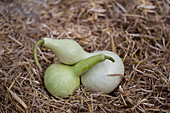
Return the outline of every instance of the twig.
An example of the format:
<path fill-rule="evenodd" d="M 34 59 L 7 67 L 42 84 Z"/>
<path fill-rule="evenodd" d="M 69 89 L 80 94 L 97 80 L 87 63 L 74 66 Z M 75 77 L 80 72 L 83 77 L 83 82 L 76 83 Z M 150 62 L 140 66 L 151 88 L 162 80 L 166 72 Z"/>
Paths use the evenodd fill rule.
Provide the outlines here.
<path fill-rule="evenodd" d="M 8 35 L 8 38 L 12 39 L 14 41 L 18 44 L 22 46 L 23 46 L 23 44 L 14 38 L 12 36 Z"/>

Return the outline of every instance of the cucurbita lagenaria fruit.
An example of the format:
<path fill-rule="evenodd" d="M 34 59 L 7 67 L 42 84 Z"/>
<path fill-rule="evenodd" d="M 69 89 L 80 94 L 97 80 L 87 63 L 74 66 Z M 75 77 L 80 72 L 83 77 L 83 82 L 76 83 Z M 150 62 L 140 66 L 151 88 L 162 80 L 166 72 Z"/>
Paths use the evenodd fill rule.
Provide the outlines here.
<path fill-rule="evenodd" d="M 97 52 L 93 52 L 93 55 L 103 54 L 112 57 L 115 61 L 114 63 L 109 61 L 110 60 L 106 60 L 103 62 L 101 62 L 97 64 L 91 68 L 85 73 L 81 76 L 81 78 L 82 84 L 90 90 L 96 92 L 102 92 L 107 94 L 110 93 L 118 86 L 122 79 L 122 77 L 124 74 L 124 65 L 120 57 L 116 54 L 112 52 L 108 51 L 95 51 Z"/>
<path fill-rule="evenodd" d="M 45 47 L 51 50 L 56 56 L 59 60 L 60 61 L 65 64 L 72 65 L 78 62 L 83 59 L 84 59 L 85 53 L 83 49 L 76 41 L 69 39 L 55 39 L 47 38 L 43 38 L 43 39 L 38 41 L 34 46 L 33 52 L 34 56 L 34 60 L 37 61 L 38 61 L 37 56 L 37 47 L 41 44 Z M 42 70 L 40 65 L 39 62 L 35 62 L 37 66 L 40 70 Z"/>
<path fill-rule="evenodd" d="M 38 41 L 34 47 L 34 59 L 37 59 L 36 50 L 39 44 L 44 44 L 42 45 L 50 49 L 62 63 L 68 64 L 71 65 L 76 63 L 83 59 L 85 59 L 91 56 L 93 56 L 99 54 L 105 54 L 110 56 L 115 59 L 116 59 L 115 62 L 116 63 L 110 62 L 107 60 L 94 66 L 94 67 L 81 76 L 82 82 L 83 85 L 93 91 L 100 91 L 104 93 L 109 93 L 115 89 L 117 87 L 121 80 L 121 75 L 124 75 L 124 66 L 122 61 L 120 57 L 116 54 L 112 52 L 108 51 L 98 51 L 91 53 L 89 53 L 83 50 L 83 49 L 76 41 L 68 39 L 59 39 L 43 38 L 42 40 Z M 40 67 L 40 64 L 38 63 L 35 64 L 39 67 Z"/>

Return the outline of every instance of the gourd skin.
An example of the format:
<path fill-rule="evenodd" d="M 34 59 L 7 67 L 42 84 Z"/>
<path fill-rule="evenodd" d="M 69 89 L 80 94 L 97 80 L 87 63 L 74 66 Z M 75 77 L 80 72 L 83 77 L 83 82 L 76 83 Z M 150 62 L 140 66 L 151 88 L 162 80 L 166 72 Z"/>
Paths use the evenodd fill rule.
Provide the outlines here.
<path fill-rule="evenodd" d="M 69 66 L 58 63 L 55 63 L 48 67 L 48 68 L 45 73 L 44 80 L 45 85 L 47 89 L 53 96 L 57 96 L 62 97 L 68 96 L 74 92 L 79 86 L 80 84 L 80 80 L 78 76 L 75 76 L 73 70 L 72 72 Z"/>
<path fill-rule="evenodd" d="M 83 85 L 90 90 L 96 92 L 102 92 L 107 94 L 112 92 L 119 84 L 122 79 L 122 77 L 120 76 L 107 76 L 110 74 L 120 74 L 124 75 L 124 66 L 122 61 L 120 57 L 116 54 L 112 52 L 106 51 L 95 51 L 97 52 L 89 53 L 90 57 L 91 56 L 99 54 L 104 54 L 109 56 L 113 58 L 115 61 L 114 63 L 108 60 L 106 60 L 97 64 L 90 69 L 85 73 L 82 75 L 81 76 L 81 80 Z"/>
<path fill-rule="evenodd" d="M 44 46 L 50 49 L 62 63 L 70 65 L 72 65 L 78 62 L 83 59 L 84 59 L 84 57 L 86 53 L 83 49 L 76 41 L 68 39 L 55 39 L 47 38 L 43 38 L 44 41 L 43 46 Z"/>

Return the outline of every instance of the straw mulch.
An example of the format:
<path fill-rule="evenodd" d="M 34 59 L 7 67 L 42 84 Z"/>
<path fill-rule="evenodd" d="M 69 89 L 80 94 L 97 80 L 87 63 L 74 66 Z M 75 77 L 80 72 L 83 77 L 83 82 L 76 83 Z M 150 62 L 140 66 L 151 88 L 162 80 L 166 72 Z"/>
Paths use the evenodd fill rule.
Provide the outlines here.
<path fill-rule="evenodd" d="M 41 113 L 52 112 L 65 112 L 74 113 L 83 112 L 100 113 L 127 112 L 170 112 L 170 0 L 57 0 L 21 0 L 1 0 L 0 3 L 0 113 L 31 112 Z M 48 66 L 58 60 L 51 51 L 41 46 L 38 52 L 39 61 L 45 70 L 41 73 L 33 62 L 33 47 L 35 43 L 44 37 L 73 39 L 78 42 L 86 51 L 91 52 L 101 50 L 107 50 L 109 51 L 116 50 L 117 54 L 122 58 L 125 66 L 125 74 L 121 83 L 111 94 L 107 95 L 100 92 L 95 93 L 87 91 L 87 89 L 81 85 L 79 89 L 71 96 L 65 99 L 52 97 L 47 91 L 44 85 L 43 80 L 44 73 Z"/>

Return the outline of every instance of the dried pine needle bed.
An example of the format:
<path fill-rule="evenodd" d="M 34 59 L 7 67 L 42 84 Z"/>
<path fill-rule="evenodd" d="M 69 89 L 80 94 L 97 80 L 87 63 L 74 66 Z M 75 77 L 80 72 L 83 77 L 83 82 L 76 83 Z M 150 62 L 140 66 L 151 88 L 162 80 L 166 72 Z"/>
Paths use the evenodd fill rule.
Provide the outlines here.
<path fill-rule="evenodd" d="M 21 2 L 17 0 L 1 0 L 0 3 L 0 112 L 5 113 L 22 112 L 34 112 L 38 113 L 55 112 L 63 112 L 76 113 L 81 112 L 100 113 L 127 112 L 170 112 L 170 0 L 56 0 L 47 1 L 45 0 L 24 0 Z M 44 37 L 58 38 L 62 39 L 64 38 L 76 40 L 86 51 L 91 52 L 99 50 L 103 50 L 116 51 L 123 61 L 125 66 L 125 74 L 123 79 L 119 86 L 112 93 L 108 95 L 99 92 L 97 93 L 90 92 L 81 85 L 75 94 L 65 99 L 52 97 L 47 91 L 44 85 L 43 80 L 44 73 L 48 66 L 53 63 L 59 60 L 46 48 L 40 47 L 38 56 L 39 60 L 44 69 L 42 73 L 36 67 L 33 60 L 33 47 L 36 41 L 37 41 Z"/>

